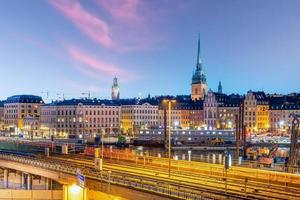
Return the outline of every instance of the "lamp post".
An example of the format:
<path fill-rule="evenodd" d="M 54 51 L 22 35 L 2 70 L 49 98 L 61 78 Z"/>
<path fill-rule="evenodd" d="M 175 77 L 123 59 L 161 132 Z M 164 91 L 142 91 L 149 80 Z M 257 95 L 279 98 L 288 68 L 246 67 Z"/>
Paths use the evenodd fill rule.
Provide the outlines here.
<path fill-rule="evenodd" d="M 168 175 L 170 178 L 171 174 L 171 109 L 172 103 L 176 103 L 176 101 L 174 100 L 164 100 L 164 102 L 168 103 Z"/>
<path fill-rule="evenodd" d="M 102 128 L 101 131 L 101 160 L 102 158 L 101 162 L 103 162 L 102 159 L 103 161 L 104 153 L 104 140 L 103 142 L 104 138 L 105 132 Z"/>

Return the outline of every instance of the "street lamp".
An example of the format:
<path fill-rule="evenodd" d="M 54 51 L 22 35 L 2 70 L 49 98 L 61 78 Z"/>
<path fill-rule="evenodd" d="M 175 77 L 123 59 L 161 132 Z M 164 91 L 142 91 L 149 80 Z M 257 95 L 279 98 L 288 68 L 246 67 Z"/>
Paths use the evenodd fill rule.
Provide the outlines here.
<path fill-rule="evenodd" d="M 171 109 L 172 103 L 176 104 L 176 100 L 169 100 L 167 99 L 162 101 L 165 103 L 168 103 L 168 175 L 170 178 L 171 174 Z"/>
<path fill-rule="evenodd" d="M 101 159 L 103 160 L 104 147 L 104 143 L 103 139 L 104 139 L 105 132 L 102 128 L 101 131 Z"/>

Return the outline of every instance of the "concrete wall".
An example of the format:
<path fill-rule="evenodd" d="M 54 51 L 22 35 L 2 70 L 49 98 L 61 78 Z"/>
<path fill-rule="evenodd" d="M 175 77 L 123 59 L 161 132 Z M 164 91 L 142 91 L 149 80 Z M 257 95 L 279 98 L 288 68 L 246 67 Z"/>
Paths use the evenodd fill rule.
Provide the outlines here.
<path fill-rule="evenodd" d="M 0 200 L 62 200 L 63 198 L 63 191 L 61 190 L 52 190 L 54 191 L 46 190 L 16 190 L 4 189 L 0 189 Z"/>

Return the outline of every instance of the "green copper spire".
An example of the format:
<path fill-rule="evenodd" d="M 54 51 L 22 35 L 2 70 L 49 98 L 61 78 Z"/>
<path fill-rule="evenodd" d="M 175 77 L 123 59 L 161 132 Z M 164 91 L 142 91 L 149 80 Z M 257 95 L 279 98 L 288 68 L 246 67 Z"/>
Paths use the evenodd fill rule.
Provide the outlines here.
<path fill-rule="evenodd" d="M 200 34 L 199 32 L 198 39 L 198 46 L 197 59 L 197 63 L 196 61 L 197 67 L 200 62 L 201 64 L 200 51 Z"/>
<path fill-rule="evenodd" d="M 200 35 L 199 33 L 198 40 L 198 45 L 197 56 L 196 71 L 195 71 L 192 79 L 192 83 L 195 84 L 201 83 L 206 84 L 206 77 L 204 71 L 203 64 L 202 66 L 202 61 L 200 55 Z"/>

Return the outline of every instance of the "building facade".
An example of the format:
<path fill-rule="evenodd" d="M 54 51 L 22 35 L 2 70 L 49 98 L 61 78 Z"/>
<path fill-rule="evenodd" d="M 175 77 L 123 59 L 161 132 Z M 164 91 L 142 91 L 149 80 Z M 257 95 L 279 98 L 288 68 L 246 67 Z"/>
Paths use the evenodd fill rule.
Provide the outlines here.
<path fill-rule="evenodd" d="M 54 102 L 42 106 L 41 111 L 41 128 L 47 133 L 56 137 L 73 138 L 90 138 L 100 134 L 103 129 L 106 134 L 112 134 L 120 132 L 121 118 L 121 107 L 108 100 L 88 99 L 72 99 L 70 100 L 66 100 Z"/>
<path fill-rule="evenodd" d="M 32 95 L 15 95 L 17 96 L 12 96 L 7 98 L 7 99 L 4 103 L 4 121 L 6 128 L 12 131 L 22 131 L 24 128 L 24 118 L 29 117 L 34 117 L 38 119 L 39 121 L 40 115 L 40 109 L 42 104 L 44 103 L 41 97 Z"/>
<path fill-rule="evenodd" d="M 228 95 L 224 103 L 222 104 L 218 107 L 218 111 L 217 128 L 220 129 L 235 129 L 237 126 L 237 119 L 238 121 L 240 116 L 241 110 L 241 104 L 243 100 L 243 97 L 239 95 L 233 94 L 232 95 Z"/>
<path fill-rule="evenodd" d="M 207 91 L 208 86 L 207 85 L 206 76 L 204 72 L 204 69 L 201 58 L 200 57 L 200 37 L 198 40 L 198 48 L 196 65 L 196 69 L 194 73 L 192 78 L 191 91 L 191 96 L 192 100 L 203 100 Z"/>
<path fill-rule="evenodd" d="M 180 120 L 181 120 L 180 124 L 182 129 L 196 129 L 200 128 L 204 126 L 204 122 L 203 105 L 203 101 L 201 100 L 196 100 L 198 101 L 193 101 L 181 102 L 179 108 L 181 112 L 181 116 Z"/>
<path fill-rule="evenodd" d="M 280 95 L 272 96 L 270 98 L 270 108 L 269 112 L 270 120 L 270 131 L 274 133 L 288 134 L 290 129 L 291 129 L 291 125 L 293 118 L 292 114 L 300 114 L 300 94 L 290 94 L 288 95 L 284 95 L 278 96 Z"/>
<path fill-rule="evenodd" d="M 171 128 L 173 129 L 180 128 L 181 126 L 181 118 L 182 114 L 181 113 L 181 109 L 178 109 L 178 107 L 173 107 L 171 111 Z M 166 123 L 167 128 L 169 124 L 169 113 L 167 108 L 161 107 L 160 106 L 158 113 L 158 123 L 160 128 L 164 128 L 165 126 L 165 121 Z M 166 122 L 165 120 L 166 118 Z"/>
<path fill-rule="evenodd" d="M 270 129 L 269 118 L 269 102 L 268 98 L 264 92 L 258 92 L 248 91 L 244 101 L 244 124 L 248 132 L 254 132 L 258 133 L 267 131 Z"/>
<path fill-rule="evenodd" d="M 132 103 L 129 105 L 122 105 L 121 108 L 122 115 L 121 119 L 122 125 L 122 130 L 124 133 L 132 135 L 139 132 L 140 129 L 149 129 L 154 128 L 158 126 L 158 105 L 153 105 L 147 102 L 134 102 L 136 103 Z"/>
<path fill-rule="evenodd" d="M 239 95 L 234 94 L 228 95 L 221 93 L 217 93 L 213 92 L 210 90 L 204 100 L 204 104 L 203 108 L 204 110 L 204 119 L 206 126 L 210 129 L 232 129 L 236 127 L 236 118 L 238 118 L 240 113 L 240 106 L 243 100 L 243 97 Z"/>

